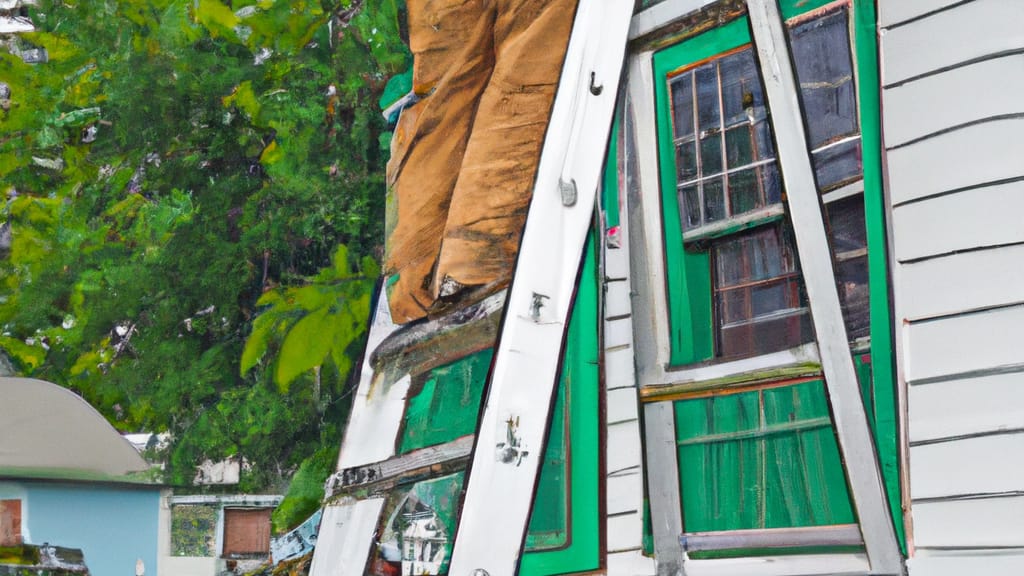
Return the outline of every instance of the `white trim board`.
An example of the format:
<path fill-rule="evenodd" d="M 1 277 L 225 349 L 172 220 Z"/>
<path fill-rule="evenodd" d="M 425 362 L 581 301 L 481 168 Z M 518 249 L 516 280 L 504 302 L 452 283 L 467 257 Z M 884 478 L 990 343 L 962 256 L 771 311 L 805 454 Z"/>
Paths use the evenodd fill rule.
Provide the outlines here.
<path fill-rule="evenodd" d="M 538 174 L 519 253 L 519 261 L 510 291 L 500 342 L 495 356 L 488 394 L 478 433 L 477 447 L 468 472 L 466 491 L 450 569 L 450 575 L 488 574 L 494 576 L 515 574 L 529 515 L 552 402 L 562 339 L 565 331 L 587 230 L 590 224 L 618 88 L 633 2 L 624 1 L 580 0 L 539 165 Z M 566 191 L 575 191 L 575 202 L 565 203 Z"/>

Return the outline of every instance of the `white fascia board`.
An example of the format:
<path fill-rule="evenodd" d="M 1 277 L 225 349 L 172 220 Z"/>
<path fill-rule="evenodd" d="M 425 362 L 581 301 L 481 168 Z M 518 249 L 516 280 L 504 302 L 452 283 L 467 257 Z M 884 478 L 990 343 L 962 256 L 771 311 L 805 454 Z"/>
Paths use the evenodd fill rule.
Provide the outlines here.
<path fill-rule="evenodd" d="M 558 372 L 561 343 L 564 336 L 587 231 L 592 218 L 620 78 L 628 28 L 633 6 L 632 1 L 580 0 L 541 157 L 499 345 L 494 362 L 489 392 L 479 429 L 477 447 L 468 474 L 465 499 L 454 546 L 450 575 L 488 574 L 492 576 L 510 576 L 517 572 L 524 536 L 531 509 Z M 567 189 L 575 189 L 575 202 L 565 202 Z"/>

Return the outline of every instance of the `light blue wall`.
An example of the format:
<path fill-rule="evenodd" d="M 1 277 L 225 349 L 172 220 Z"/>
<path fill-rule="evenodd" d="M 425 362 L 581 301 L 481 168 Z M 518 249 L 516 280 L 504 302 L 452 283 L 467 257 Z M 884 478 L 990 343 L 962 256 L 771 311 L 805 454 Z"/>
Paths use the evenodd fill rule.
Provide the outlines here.
<path fill-rule="evenodd" d="M 92 486 L 80 484 L 49 484 L 24 482 L 28 500 L 22 506 L 30 544 L 49 543 L 53 545 L 82 549 L 86 563 L 92 576 L 134 576 L 137 558 L 143 559 L 146 576 L 157 576 L 157 566 L 160 492 L 158 488 L 141 488 L 110 486 Z"/>

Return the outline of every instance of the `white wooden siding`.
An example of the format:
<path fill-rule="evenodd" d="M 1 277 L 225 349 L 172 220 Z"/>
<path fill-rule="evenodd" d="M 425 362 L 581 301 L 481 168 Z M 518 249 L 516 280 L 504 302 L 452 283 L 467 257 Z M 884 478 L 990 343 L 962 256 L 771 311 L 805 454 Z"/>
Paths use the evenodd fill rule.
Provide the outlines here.
<path fill-rule="evenodd" d="M 1019 0 L 976 0 L 906 25 L 888 30 L 882 37 L 882 48 L 887 54 L 882 63 L 883 84 L 889 85 L 976 59 L 1024 47 L 1024 3 Z M 880 2 L 883 6 L 903 3 L 904 0 L 887 0 Z"/>
<path fill-rule="evenodd" d="M 993 547 L 1024 546 L 1024 496 L 979 500 L 960 500 L 922 503 L 915 506 L 915 517 L 921 526 L 915 531 L 915 543 L 917 547 Z"/>
<path fill-rule="evenodd" d="M 907 563 L 911 576 L 923 575 L 932 576 L 1020 576 L 1021 568 L 1024 564 L 1024 550 L 1019 549 L 1001 550 L 997 549 L 967 552 L 939 552 L 927 550 L 919 553 Z"/>
<path fill-rule="evenodd" d="M 1024 492 L 1024 434 L 1000 434 L 911 447 L 911 489 L 914 500 L 942 498 L 953 498 L 966 495 L 1000 494 L 1010 492 Z M 974 502 L 980 505 L 986 501 L 980 498 Z M 949 529 L 949 526 L 939 525 L 938 529 Z M 923 529 L 915 523 L 915 530 Z"/>
<path fill-rule="evenodd" d="M 901 289 L 906 293 L 914 294 L 914 298 L 908 300 L 903 310 L 905 317 L 912 320 L 1000 305 L 1016 304 L 1024 301 L 1024 244 L 995 249 L 969 252 L 903 265 Z M 1019 227 L 1024 228 L 1024 212 L 1016 216 L 1022 221 Z"/>
<path fill-rule="evenodd" d="M 887 146 L 891 147 L 954 127 L 1003 115 L 1024 113 L 1024 54 L 1014 54 L 953 69 L 945 73 L 927 77 L 889 90 L 886 96 L 885 134 Z"/>
<path fill-rule="evenodd" d="M 890 151 L 888 155 L 890 184 L 893 203 L 898 204 L 960 189 L 1024 176 L 1024 140 L 1020 136 L 1024 131 L 1024 118 L 1013 118 L 973 125 Z"/>
<path fill-rule="evenodd" d="M 962 0 L 897 0 L 882 3 L 880 7 L 880 21 L 883 26 L 888 26 L 905 22 L 912 19 L 917 18 L 957 3 Z"/>
<path fill-rule="evenodd" d="M 893 215 L 896 257 L 900 262 L 980 247 L 1024 242 L 1024 180 L 1007 184 L 973 189 L 894 208 Z"/>
<path fill-rule="evenodd" d="M 894 319 L 900 344 L 899 381 L 905 384 L 913 556 L 907 563 L 910 576 L 1024 575 L 1024 390 L 1024 230 L 1024 53 L 1024 3 L 1019 0 L 879 0 L 883 123 L 892 238 Z"/>
<path fill-rule="evenodd" d="M 910 324 L 906 329 L 905 373 L 908 381 L 913 384 L 923 380 L 954 377 L 962 374 L 1021 364 L 1024 360 L 1024 306 L 1016 306 L 937 320 Z"/>
<path fill-rule="evenodd" d="M 909 387 L 909 418 L 913 425 L 909 431 L 911 444 L 995 431 L 1003 431 L 1024 427 L 1024 373 L 1010 373 L 964 379 Z"/>

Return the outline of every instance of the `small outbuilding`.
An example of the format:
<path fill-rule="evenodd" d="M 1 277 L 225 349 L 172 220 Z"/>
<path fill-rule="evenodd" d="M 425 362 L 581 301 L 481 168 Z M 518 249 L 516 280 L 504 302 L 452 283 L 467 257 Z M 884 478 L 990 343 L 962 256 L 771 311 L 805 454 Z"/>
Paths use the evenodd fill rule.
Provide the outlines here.
<path fill-rule="evenodd" d="M 35 545 L 49 544 L 80 549 L 92 576 L 131 576 L 156 575 L 161 523 L 163 487 L 148 479 L 150 466 L 126 440 L 88 403 L 71 391 L 51 383 L 33 379 L 0 377 L 0 546 Z"/>

